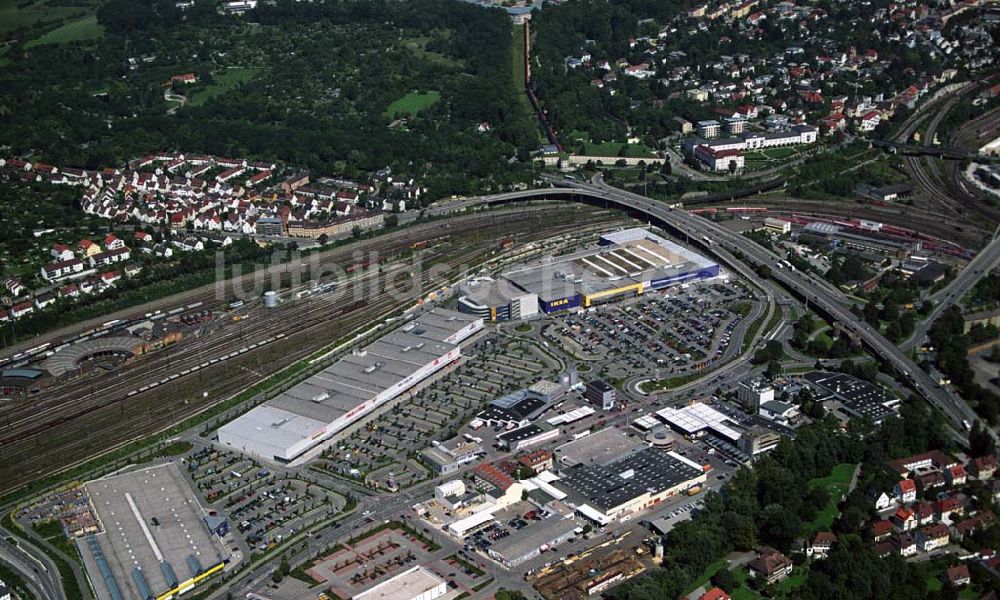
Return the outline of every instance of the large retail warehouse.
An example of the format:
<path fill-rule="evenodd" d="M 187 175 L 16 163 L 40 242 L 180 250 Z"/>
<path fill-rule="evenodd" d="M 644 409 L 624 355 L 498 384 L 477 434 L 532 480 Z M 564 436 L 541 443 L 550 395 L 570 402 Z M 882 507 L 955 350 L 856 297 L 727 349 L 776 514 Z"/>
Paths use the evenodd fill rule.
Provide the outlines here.
<path fill-rule="evenodd" d="M 415 385 L 460 357 L 460 343 L 483 328 L 483 319 L 453 311 L 437 308 L 423 314 L 364 348 L 343 357 L 322 371 L 220 428 L 218 434 L 220 443 L 261 459 L 287 463 L 297 458 L 373 410 L 400 396 Z"/>
<path fill-rule="evenodd" d="M 502 276 L 519 289 L 537 296 L 541 310 L 547 313 L 581 307 L 589 307 L 598 303 L 640 294 L 651 289 L 658 289 L 693 280 L 714 278 L 719 275 L 719 264 L 643 228 L 633 228 L 603 235 L 600 239 L 600 247 L 554 258 L 550 261 L 506 272 Z"/>

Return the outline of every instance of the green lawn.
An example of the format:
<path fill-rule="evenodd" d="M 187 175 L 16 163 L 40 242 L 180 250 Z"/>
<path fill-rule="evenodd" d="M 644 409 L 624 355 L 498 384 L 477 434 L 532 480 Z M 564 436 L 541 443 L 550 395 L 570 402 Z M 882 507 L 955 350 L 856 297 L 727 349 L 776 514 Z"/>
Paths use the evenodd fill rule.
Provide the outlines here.
<path fill-rule="evenodd" d="M 721 569 L 726 567 L 728 563 L 725 559 L 720 559 L 707 566 L 703 573 L 690 584 L 685 592 L 685 596 L 691 593 L 691 592 L 708 583 L 712 576 Z"/>
<path fill-rule="evenodd" d="M 513 48 L 512 63 L 513 83 L 516 91 L 523 92 L 525 81 L 525 54 L 524 25 L 513 25 Z M 524 100 L 527 102 L 526 95 Z"/>
<path fill-rule="evenodd" d="M 419 37 L 411 37 L 403 39 L 402 44 L 404 47 L 412 51 L 414 55 L 431 63 L 447 67 L 459 68 L 465 65 L 463 62 L 435 51 L 427 50 L 426 46 L 433 38 L 429 36 L 421 36 Z"/>
<path fill-rule="evenodd" d="M 213 80 L 212 84 L 203 89 L 193 93 L 189 98 L 189 104 L 192 106 L 201 106 L 211 99 L 222 95 L 234 89 L 240 84 L 250 81 L 260 72 L 260 68 L 250 67 L 240 67 L 236 68 L 231 68 L 221 72 L 213 74 Z"/>
<path fill-rule="evenodd" d="M 440 93 L 436 91 L 420 92 L 413 91 L 391 103 L 386 111 L 386 115 L 391 118 L 407 115 L 415 115 L 421 111 L 435 104 L 440 98 Z"/>
<path fill-rule="evenodd" d="M 650 148 L 642 144 L 625 144 L 618 142 L 604 142 L 599 144 L 591 143 L 582 144 L 580 148 L 580 154 L 592 156 L 609 157 L 618 157 L 624 146 L 626 157 L 645 158 L 651 158 L 655 156 Z"/>
<path fill-rule="evenodd" d="M 774 588 L 777 593 L 787 596 L 791 592 L 804 584 L 807 578 L 807 572 L 796 569 L 790 577 L 774 585 Z"/>
<path fill-rule="evenodd" d="M 808 536 L 818 531 L 829 529 L 837 515 L 837 504 L 841 501 L 841 497 L 847 493 L 855 466 L 846 462 L 835 466 L 829 476 L 810 480 L 809 485 L 810 489 L 821 488 L 825 489 L 830 497 L 827 505 L 817 512 L 816 517 L 810 522 L 803 524 L 803 535 Z"/>
<path fill-rule="evenodd" d="M 798 153 L 798 149 L 794 147 L 779 147 L 777 148 L 771 148 L 763 150 L 763 154 L 772 159 L 782 159 Z"/>
<path fill-rule="evenodd" d="M 82 17 L 92 10 L 92 7 L 84 6 L 50 6 L 51 3 L 44 0 L 39 0 L 24 6 L 18 6 L 26 3 L 21 0 L 0 0 L 0 34 L 5 34 L 22 27 L 30 27 L 54 22 L 65 19 L 77 19 Z"/>
<path fill-rule="evenodd" d="M 104 36 L 104 28 L 97 21 L 97 16 L 92 14 L 67 23 L 25 44 L 25 49 L 47 44 L 59 44 L 82 40 L 98 39 Z"/>

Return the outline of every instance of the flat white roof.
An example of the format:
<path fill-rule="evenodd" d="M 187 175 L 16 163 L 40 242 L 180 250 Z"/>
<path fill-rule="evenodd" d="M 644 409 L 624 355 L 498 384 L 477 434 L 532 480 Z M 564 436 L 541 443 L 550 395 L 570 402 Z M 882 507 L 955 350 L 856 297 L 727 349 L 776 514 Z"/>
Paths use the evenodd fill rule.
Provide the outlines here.
<path fill-rule="evenodd" d="M 568 424 L 584 418 L 595 413 L 595 409 L 588 406 L 575 409 L 564 414 L 547 419 L 547 423 L 553 426 L 558 426 L 562 424 Z"/>
<path fill-rule="evenodd" d="M 679 409 L 668 407 L 656 412 L 658 416 L 671 425 L 689 434 L 695 434 L 707 428 L 720 435 L 735 441 L 740 438 L 740 434 L 726 423 L 733 423 L 729 417 L 705 404 L 699 402 Z"/>
<path fill-rule="evenodd" d="M 494 520 L 492 511 L 488 510 L 483 510 L 452 523 L 448 527 L 453 534 L 461 537 L 468 531 L 476 527 Z"/>
<path fill-rule="evenodd" d="M 444 585 L 444 580 L 426 568 L 418 565 L 391 578 L 365 591 L 353 596 L 351 600 L 407 600 L 420 597 L 424 593 L 440 586 Z"/>
<path fill-rule="evenodd" d="M 612 521 L 602 513 L 587 504 L 582 504 L 577 506 L 577 510 L 585 516 L 598 523 L 604 525 Z"/>

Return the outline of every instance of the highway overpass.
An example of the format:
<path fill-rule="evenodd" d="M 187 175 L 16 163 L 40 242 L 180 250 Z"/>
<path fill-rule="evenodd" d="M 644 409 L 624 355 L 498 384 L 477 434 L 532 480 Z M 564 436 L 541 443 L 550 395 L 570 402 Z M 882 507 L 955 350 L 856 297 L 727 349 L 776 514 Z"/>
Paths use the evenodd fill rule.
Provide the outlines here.
<path fill-rule="evenodd" d="M 478 206 L 523 200 L 558 199 L 612 205 L 636 213 L 661 224 L 713 253 L 731 269 L 747 277 L 754 277 L 742 260 L 770 267 L 772 278 L 805 301 L 811 307 L 843 325 L 845 329 L 856 334 L 870 351 L 889 366 L 921 395 L 948 416 L 954 425 L 961 427 L 977 418 L 971 407 L 953 391 L 940 387 L 900 349 L 844 306 L 841 295 L 825 284 L 802 272 L 776 268 L 780 257 L 751 240 L 707 220 L 679 209 L 673 209 L 661 202 L 609 186 L 598 180 L 594 183 L 584 183 L 552 176 L 542 176 L 546 181 L 557 187 L 518 191 L 464 199 L 429 208 L 424 212 L 434 217 Z M 742 253 L 743 260 L 735 259 L 727 250 Z"/>

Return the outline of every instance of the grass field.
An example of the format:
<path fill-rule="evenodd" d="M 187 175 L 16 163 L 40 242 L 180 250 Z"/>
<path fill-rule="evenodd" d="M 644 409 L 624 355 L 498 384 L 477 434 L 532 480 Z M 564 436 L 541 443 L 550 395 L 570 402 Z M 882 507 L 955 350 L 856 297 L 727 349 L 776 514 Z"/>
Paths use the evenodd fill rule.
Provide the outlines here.
<path fill-rule="evenodd" d="M 733 600 L 760 600 L 762 597 L 759 593 L 748 587 L 747 582 L 749 575 L 746 566 L 742 566 L 733 570 L 734 579 L 738 582 L 740 586 L 732 590 L 730 594 Z"/>
<path fill-rule="evenodd" d="M 841 501 L 841 497 L 847 493 L 852 478 L 855 465 L 847 463 L 842 463 L 835 466 L 829 476 L 810 480 L 809 485 L 810 489 L 821 488 L 826 490 L 830 497 L 827 505 L 820 510 L 811 522 L 803 524 L 803 535 L 808 536 L 818 531 L 829 529 L 837 515 L 837 504 Z"/>
<path fill-rule="evenodd" d="M 517 92 L 523 92 L 525 81 L 525 54 L 524 25 L 513 25 L 513 49 L 512 62 L 513 84 Z M 526 96 L 524 101 L 527 102 Z"/>
<path fill-rule="evenodd" d="M 778 147 L 776 148 L 771 148 L 763 150 L 763 154 L 772 159 L 782 159 L 798 153 L 798 149 L 791 147 Z"/>
<path fill-rule="evenodd" d="M 189 99 L 189 104 L 193 106 L 201 106 L 211 99 L 222 95 L 232 90 L 240 84 L 247 82 L 254 78 L 261 70 L 254 67 L 229 68 L 223 72 L 217 74 L 213 74 L 213 83 L 204 89 L 193 93 Z"/>
<path fill-rule="evenodd" d="M 579 153 L 584 155 L 606 157 L 618 157 L 624 146 L 625 152 L 624 157 L 647 158 L 651 158 L 655 156 L 649 147 L 641 144 L 623 144 L 619 142 L 605 142 L 600 144 L 590 143 L 586 143 L 581 145 Z"/>
<path fill-rule="evenodd" d="M 407 38 L 402 41 L 402 46 L 412 51 L 414 55 L 427 61 L 442 66 L 459 68 L 465 64 L 461 61 L 437 52 L 431 51 L 426 49 L 427 44 L 433 39 L 427 35 L 421 37 L 413 37 Z"/>
<path fill-rule="evenodd" d="M 420 92 L 413 91 L 398 99 L 391 103 L 386 111 L 386 115 L 391 118 L 394 118 L 405 115 L 415 115 L 421 111 L 435 104 L 440 98 L 440 93 L 436 91 Z"/>
<path fill-rule="evenodd" d="M 59 44 L 82 40 L 98 39 L 104 36 L 104 28 L 97 21 L 97 16 L 92 14 L 65 24 L 25 44 L 25 49 L 48 44 Z"/>
<path fill-rule="evenodd" d="M 77 19 L 86 16 L 93 8 L 85 6 L 48 6 L 44 0 L 39 0 L 27 6 L 18 8 L 18 4 L 23 4 L 22 0 L 0 0 L 0 35 L 4 35 L 21 27 L 29 27 L 51 23 L 64 19 Z"/>
<path fill-rule="evenodd" d="M 789 593 L 802 586 L 806 581 L 807 577 L 807 573 L 797 568 L 790 577 L 784 580 L 775 584 L 774 587 L 775 591 L 786 597 L 794 597 L 789 595 Z"/>

